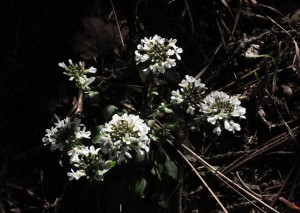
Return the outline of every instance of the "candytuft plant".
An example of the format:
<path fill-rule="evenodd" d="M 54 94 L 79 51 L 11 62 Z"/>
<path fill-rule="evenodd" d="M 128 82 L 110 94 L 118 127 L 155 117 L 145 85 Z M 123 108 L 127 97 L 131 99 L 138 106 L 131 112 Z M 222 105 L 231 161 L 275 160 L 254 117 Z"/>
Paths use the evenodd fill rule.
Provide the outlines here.
<path fill-rule="evenodd" d="M 148 74 L 152 72 L 155 78 L 151 78 L 146 83 L 140 74 L 141 81 L 136 83 L 144 82 L 144 90 L 132 92 L 133 85 L 125 85 L 126 93 L 119 102 L 100 86 L 94 87 L 90 84 L 96 80 L 95 84 L 102 85 L 95 79 L 101 79 L 101 74 L 97 76 L 87 77 L 87 73 L 96 75 L 96 68 L 92 67 L 86 70 L 84 62 L 74 63 L 69 59 L 69 66 L 64 63 L 58 63 L 64 70 L 64 74 L 68 76 L 70 81 L 74 81 L 78 89 L 89 94 L 89 101 L 106 110 L 98 111 L 94 119 L 89 119 L 92 113 L 75 114 L 55 123 L 53 127 L 46 130 L 46 135 L 42 140 L 45 145 L 50 145 L 50 150 L 60 152 L 62 157 L 69 159 L 67 163 L 70 170 L 66 173 L 70 181 L 87 178 L 91 181 L 100 182 L 106 181 L 105 175 L 118 171 L 123 167 L 129 168 L 139 164 L 144 166 L 133 169 L 145 176 L 137 178 L 133 188 L 141 199 L 145 197 L 151 187 L 156 187 L 160 201 L 157 201 L 161 207 L 168 207 L 170 193 L 164 185 L 166 181 L 178 182 L 180 177 L 177 158 L 170 155 L 165 142 L 176 142 L 178 129 L 190 129 L 194 131 L 206 131 L 202 126 L 207 123 L 214 126 L 213 133 L 221 135 L 223 128 L 233 133 L 242 129 L 238 122 L 240 118 L 245 119 L 246 110 L 236 96 L 230 96 L 223 92 L 216 91 L 206 94 L 207 86 L 198 79 L 188 75 L 180 81 L 177 88 L 166 86 L 163 94 L 158 84 L 154 83 L 166 70 L 176 66 L 176 60 L 181 60 L 182 49 L 176 46 L 177 39 L 166 39 L 156 35 L 150 38 L 144 37 L 135 52 L 135 60 L 137 65 L 143 64 L 142 72 Z M 82 116 L 87 123 L 83 124 L 78 116 Z M 146 98 L 141 100 L 140 92 Z M 184 136 L 180 141 L 185 144 Z M 96 97 L 90 94 L 99 94 Z"/>

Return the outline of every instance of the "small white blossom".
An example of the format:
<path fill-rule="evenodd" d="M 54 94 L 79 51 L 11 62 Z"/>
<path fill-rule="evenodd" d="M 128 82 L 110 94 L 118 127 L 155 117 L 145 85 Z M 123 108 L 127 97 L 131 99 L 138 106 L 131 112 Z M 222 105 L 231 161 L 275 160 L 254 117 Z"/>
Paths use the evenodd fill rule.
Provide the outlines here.
<path fill-rule="evenodd" d="M 135 58 L 136 64 L 147 62 L 149 66 L 143 71 L 146 72 L 151 71 L 156 74 L 164 73 L 166 68 L 170 68 L 176 66 L 176 59 L 181 60 L 180 54 L 183 52 L 182 48 L 178 48 L 175 44 L 177 40 L 173 39 L 168 40 L 157 35 L 149 38 L 145 38 L 141 40 L 141 44 L 137 44 L 137 49 L 135 52 Z M 174 55 L 177 58 L 173 58 Z"/>
<path fill-rule="evenodd" d="M 91 155 L 97 155 L 100 149 L 100 148 L 95 149 L 95 147 L 94 146 L 90 146 L 89 153 Z"/>
<path fill-rule="evenodd" d="M 76 163 L 80 162 L 79 155 L 79 151 L 78 147 L 74 147 L 74 148 L 69 151 L 68 150 L 68 154 L 70 157 L 70 164 Z"/>
<path fill-rule="evenodd" d="M 178 104 L 179 103 L 183 102 L 184 99 L 183 98 L 179 91 L 180 90 L 175 90 L 177 91 L 172 91 L 171 93 L 172 97 L 171 95 L 171 100 L 175 100 Z"/>
<path fill-rule="evenodd" d="M 194 115 L 195 108 L 191 106 L 189 106 L 186 112 L 189 114 Z"/>
<path fill-rule="evenodd" d="M 82 126 L 83 127 L 79 126 L 78 126 L 76 130 L 76 133 L 75 134 L 77 139 L 86 138 L 88 138 L 89 140 L 91 133 L 90 131 L 86 131 L 86 127 Z"/>
<path fill-rule="evenodd" d="M 90 77 L 89 79 L 86 75 L 89 73 L 94 73 L 98 70 L 96 68 L 92 67 L 91 67 L 87 69 L 85 67 L 85 63 L 83 62 L 79 62 L 77 65 L 75 62 L 74 64 L 71 59 L 68 60 L 69 64 L 68 66 L 63 62 L 59 63 L 58 65 L 64 69 L 66 70 L 63 73 L 68 76 L 70 81 L 75 81 L 76 86 L 80 89 L 85 91 L 89 91 L 90 89 L 89 85 L 95 80 L 95 77 Z"/>
<path fill-rule="evenodd" d="M 241 103 L 236 96 L 230 96 L 223 92 L 214 91 L 205 97 L 202 102 L 200 112 L 204 113 L 207 121 L 213 125 L 217 125 L 216 126 L 213 131 L 213 132 L 219 135 L 221 134 L 222 126 L 222 122 L 225 129 L 234 133 L 241 130 L 240 124 L 234 122 L 234 117 L 245 119 L 246 108 L 240 106 Z"/>
<path fill-rule="evenodd" d="M 201 83 L 201 79 L 195 79 L 194 77 L 186 75 L 184 79 L 179 83 L 180 89 L 181 90 L 176 90 L 171 92 L 171 100 L 176 103 L 178 104 L 182 104 L 187 108 L 186 112 L 189 114 L 194 115 L 195 108 L 199 108 L 200 104 L 200 100 L 201 101 L 203 97 L 204 91 L 206 89 L 205 84 Z"/>
<path fill-rule="evenodd" d="M 85 170 L 77 170 L 75 173 L 72 168 L 70 173 L 69 171 L 67 174 L 69 177 L 69 179 L 70 181 L 74 179 L 75 178 L 77 180 L 83 176 L 86 176 L 85 172 L 83 171 Z"/>
<path fill-rule="evenodd" d="M 229 131 L 233 131 L 231 132 L 235 133 L 235 131 L 240 131 L 241 129 L 240 125 L 239 124 L 234 122 L 235 121 L 229 120 L 231 121 L 225 120 L 224 123 L 224 128 L 228 130 Z"/>
<path fill-rule="evenodd" d="M 137 116 L 130 114 L 124 114 L 121 116 L 115 114 L 110 122 L 105 124 L 105 125 L 100 132 L 101 136 L 99 140 L 101 150 L 104 154 L 108 154 L 110 160 L 116 160 L 119 165 L 123 162 L 127 163 L 126 162 L 128 158 L 132 158 L 131 153 L 133 151 L 143 155 L 144 153 L 149 151 L 150 140 L 147 135 L 150 129 L 145 123 L 144 121 Z"/>
<path fill-rule="evenodd" d="M 75 163 L 80 164 L 80 161 L 85 157 L 89 157 L 98 155 L 100 148 L 95 149 L 95 147 L 94 146 L 86 147 L 82 145 L 78 146 L 74 146 L 69 152 L 68 150 L 68 154 L 70 157 L 70 164 L 71 164 Z"/>

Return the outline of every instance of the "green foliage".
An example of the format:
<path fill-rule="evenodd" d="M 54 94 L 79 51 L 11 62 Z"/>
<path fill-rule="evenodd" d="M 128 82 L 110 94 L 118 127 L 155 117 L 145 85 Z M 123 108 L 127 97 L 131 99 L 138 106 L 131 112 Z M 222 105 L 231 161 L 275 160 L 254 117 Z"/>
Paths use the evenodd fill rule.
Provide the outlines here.
<path fill-rule="evenodd" d="M 145 178 L 140 178 L 142 179 L 138 180 L 135 186 L 135 192 L 138 196 L 140 199 L 145 198 L 145 191 L 147 184 L 147 182 Z"/>
<path fill-rule="evenodd" d="M 110 121 L 113 115 L 114 113 L 115 115 L 115 113 L 118 108 L 116 106 L 112 105 L 107 105 L 104 110 L 103 115 L 103 117 L 107 122 Z"/>
<path fill-rule="evenodd" d="M 139 76 L 143 83 L 144 82 L 147 80 L 147 79 L 150 73 L 151 73 L 150 70 L 145 71 L 145 66 L 141 66 L 138 68 L 139 72 Z"/>
<path fill-rule="evenodd" d="M 178 168 L 174 162 L 175 161 L 172 161 L 168 155 L 166 154 L 168 153 L 165 153 L 166 157 L 165 165 L 166 171 L 167 174 L 175 180 L 179 179 L 178 178 Z"/>

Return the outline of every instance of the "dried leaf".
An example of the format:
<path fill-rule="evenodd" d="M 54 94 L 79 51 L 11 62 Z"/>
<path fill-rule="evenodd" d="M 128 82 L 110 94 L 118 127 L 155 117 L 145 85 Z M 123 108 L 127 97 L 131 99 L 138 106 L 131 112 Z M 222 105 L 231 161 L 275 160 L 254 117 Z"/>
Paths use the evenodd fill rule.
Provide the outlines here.
<path fill-rule="evenodd" d="M 251 44 L 249 48 L 246 50 L 245 55 L 246 58 L 252 58 L 257 56 L 258 54 L 259 56 L 259 52 L 261 48 L 260 49 L 260 45 L 256 44 Z"/>
<path fill-rule="evenodd" d="M 292 87 L 290 87 L 286 85 L 281 85 L 282 89 L 282 94 L 287 97 L 290 96 L 294 95 L 293 94 L 293 92 L 291 88 Z"/>
<path fill-rule="evenodd" d="M 221 0 L 221 3 L 228 8 L 229 8 L 229 7 L 226 1 L 225 0 Z"/>
<path fill-rule="evenodd" d="M 82 20 L 83 26 L 83 32 L 75 34 L 74 50 L 80 53 L 81 57 L 85 59 L 91 59 L 96 58 L 101 55 L 110 54 L 114 52 L 114 49 L 120 46 L 122 42 L 121 41 L 120 35 L 118 31 L 117 25 L 112 23 L 105 23 L 102 19 L 98 18 L 86 18 Z M 124 39 L 128 34 L 129 30 L 124 21 L 123 20 L 123 24 L 121 21 L 120 26 L 121 35 Z"/>

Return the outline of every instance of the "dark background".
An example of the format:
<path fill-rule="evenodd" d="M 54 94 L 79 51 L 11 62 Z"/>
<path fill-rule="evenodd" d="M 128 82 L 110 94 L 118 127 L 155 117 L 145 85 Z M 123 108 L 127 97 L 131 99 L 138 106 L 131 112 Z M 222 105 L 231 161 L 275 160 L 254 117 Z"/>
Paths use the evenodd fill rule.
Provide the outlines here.
<path fill-rule="evenodd" d="M 75 32 L 82 29 L 80 19 L 87 17 L 98 17 L 105 18 L 111 10 L 110 1 L 80 1 L 52 0 L 46 1 L 31 0 L 23 1 L 9 0 L 0 2 L 0 134 L 0 212 L 44 212 L 53 212 L 56 208 L 55 200 L 65 193 L 70 195 L 64 196 L 64 202 L 73 204 L 62 206 L 60 212 L 93 212 L 95 208 L 102 209 L 101 212 L 115 212 L 107 209 L 93 206 L 93 199 L 97 198 L 92 189 L 94 186 L 80 181 L 70 187 L 64 169 L 58 165 L 58 155 L 49 151 L 48 147 L 44 147 L 41 140 L 53 120 L 53 112 L 64 116 L 76 92 L 66 77 L 62 75 L 62 71 L 57 64 L 68 59 L 81 59 L 80 55 L 73 50 Z M 178 38 L 178 43 L 184 50 L 183 59 L 179 66 L 186 74 L 195 75 L 208 63 L 216 47 L 220 44 L 221 38 L 216 21 L 216 13 L 222 11 L 223 19 L 232 25 L 233 21 L 224 5 L 219 1 L 188 1 L 194 23 L 193 30 L 185 8 L 185 1 L 179 0 L 173 2 L 154 0 L 141 2 L 135 14 L 137 1 L 131 0 L 124 1 L 114 0 L 115 7 L 120 19 L 126 19 L 129 29 L 129 34 L 125 41 L 127 49 L 122 60 L 129 64 L 130 69 L 135 69 L 133 52 L 141 37 L 157 34 L 169 38 Z M 250 18 L 242 15 L 236 35 L 236 40 L 241 39 L 243 33 L 251 34 L 256 29 L 270 29 L 273 24 L 265 20 Z M 257 1 L 261 4 L 265 4 L 278 10 L 287 17 L 299 8 L 300 3 L 296 0 L 282 1 Z M 229 82 L 225 74 L 212 79 L 208 78 L 207 83 L 211 83 L 211 89 L 221 88 Z M 250 7 L 255 12 L 277 17 L 275 13 L 262 7 Z M 229 52 L 223 51 L 224 55 L 218 56 L 213 67 L 217 70 L 221 61 L 234 51 Z M 114 59 L 113 53 L 109 52 L 99 56 L 107 61 Z M 238 1 L 229 1 L 230 6 L 235 9 L 238 5 Z M 90 195 L 88 204 L 79 202 L 86 199 L 86 195 Z M 137 14 L 144 29 L 135 20 Z M 209 76 L 213 73 L 213 69 L 205 75 Z M 243 68 L 244 64 L 240 62 L 239 67 Z M 119 207 L 115 207 L 117 212 Z M 78 197 L 74 198 L 75 193 Z"/>

